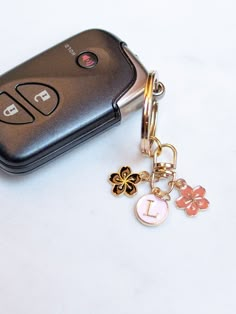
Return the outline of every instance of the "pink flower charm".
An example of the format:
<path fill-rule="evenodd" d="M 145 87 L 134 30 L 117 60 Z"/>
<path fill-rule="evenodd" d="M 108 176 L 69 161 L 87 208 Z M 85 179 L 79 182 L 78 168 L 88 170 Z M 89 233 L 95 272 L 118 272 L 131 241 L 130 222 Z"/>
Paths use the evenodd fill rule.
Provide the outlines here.
<path fill-rule="evenodd" d="M 185 209 L 186 213 L 190 216 L 194 216 L 195 215 L 201 210 L 207 209 L 207 208 L 209 204 L 208 200 L 204 198 L 205 192 L 206 192 L 204 188 L 200 186 L 194 187 L 196 188 L 191 188 L 191 187 L 187 185 L 180 189 L 181 196 L 176 200 L 176 203 L 177 207 Z"/>

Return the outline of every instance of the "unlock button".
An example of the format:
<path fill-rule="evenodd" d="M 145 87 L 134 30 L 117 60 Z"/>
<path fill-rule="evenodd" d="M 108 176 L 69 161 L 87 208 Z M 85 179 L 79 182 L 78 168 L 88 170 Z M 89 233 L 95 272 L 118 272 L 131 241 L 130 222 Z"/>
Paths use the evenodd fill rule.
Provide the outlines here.
<path fill-rule="evenodd" d="M 48 85 L 32 83 L 25 83 L 27 84 L 22 84 L 17 86 L 17 90 L 20 95 L 30 104 L 36 109 L 42 113 L 42 114 L 47 116 L 51 114 L 56 108 L 58 106 L 59 100 L 58 94 L 54 88 L 48 86 Z"/>

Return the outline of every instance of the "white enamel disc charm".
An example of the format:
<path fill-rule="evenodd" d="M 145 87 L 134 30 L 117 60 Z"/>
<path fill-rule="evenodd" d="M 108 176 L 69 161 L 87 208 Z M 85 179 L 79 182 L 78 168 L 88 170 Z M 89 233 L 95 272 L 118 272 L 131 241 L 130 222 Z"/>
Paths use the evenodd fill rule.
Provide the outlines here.
<path fill-rule="evenodd" d="M 166 201 L 158 197 L 153 194 L 147 194 L 142 197 L 138 202 L 135 209 L 135 214 L 138 220 L 143 224 L 149 226 L 157 226 L 164 222 L 168 215 L 168 205 Z"/>

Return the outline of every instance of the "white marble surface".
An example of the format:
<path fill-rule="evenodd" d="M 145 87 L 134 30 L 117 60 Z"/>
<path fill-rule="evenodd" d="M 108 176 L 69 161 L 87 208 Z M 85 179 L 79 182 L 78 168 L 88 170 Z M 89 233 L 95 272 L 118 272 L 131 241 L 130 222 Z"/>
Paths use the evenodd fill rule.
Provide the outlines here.
<path fill-rule="evenodd" d="M 177 210 L 171 200 L 169 218 L 164 224 L 156 228 L 143 227 L 134 217 L 133 208 L 137 201 L 149 188 L 140 185 L 139 195 L 132 198 L 115 198 L 110 194 L 111 187 L 107 181 L 108 175 L 124 164 L 131 165 L 135 172 L 149 166 L 148 160 L 144 160 L 139 152 L 140 112 L 134 114 L 123 124 L 77 148 L 30 175 L 15 177 L 0 173 L 0 313 L 9 314 L 154 314 L 158 313 L 165 314 L 234 314 L 236 310 L 236 257 L 235 248 L 236 232 L 235 169 L 236 146 L 235 141 L 236 101 L 235 82 L 236 60 L 236 46 L 235 1 L 188 0 L 172 1 L 100 1 L 39 1 L 5 1 L 1 6 L 1 51 L 0 74 L 34 55 L 76 33 L 88 28 L 97 27 L 106 29 L 124 39 L 149 69 L 157 69 L 167 89 L 166 95 L 160 104 L 159 135 L 163 140 L 175 144 L 179 152 L 178 175 L 184 177 L 193 185 L 201 184 L 207 188 L 207 196 L 211 203 L 209 210 L 192 219 L 187 217 L 182 210 Z"/>

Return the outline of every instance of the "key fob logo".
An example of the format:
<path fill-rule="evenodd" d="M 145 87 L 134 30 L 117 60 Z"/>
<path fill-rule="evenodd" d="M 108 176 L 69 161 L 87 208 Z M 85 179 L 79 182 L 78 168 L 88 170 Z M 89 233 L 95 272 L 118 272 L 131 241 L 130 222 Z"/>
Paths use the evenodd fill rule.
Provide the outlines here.
<path fill-rule="evenodd" d="M 48 90 L 44 90 L 38 94 L 34 97 L 35 102 L 43 101 L 44 102 L 51 98 L 51 97 L 47 91 Z"/>
<path fill-rule="evenodd" d="M 4 116 L 8 117 L 11 116 L 12 116 L 18 113 L 19 111 L 15 105 L 13 104 L 9 106 L 3 111 Z"/>

